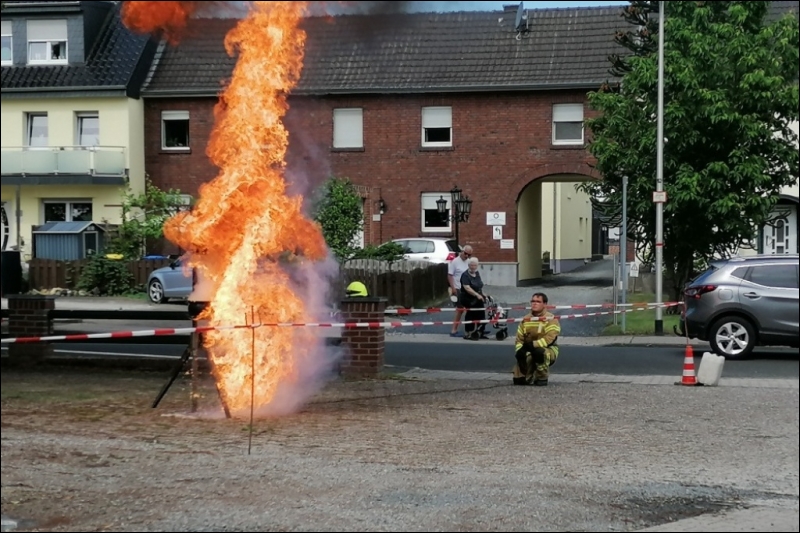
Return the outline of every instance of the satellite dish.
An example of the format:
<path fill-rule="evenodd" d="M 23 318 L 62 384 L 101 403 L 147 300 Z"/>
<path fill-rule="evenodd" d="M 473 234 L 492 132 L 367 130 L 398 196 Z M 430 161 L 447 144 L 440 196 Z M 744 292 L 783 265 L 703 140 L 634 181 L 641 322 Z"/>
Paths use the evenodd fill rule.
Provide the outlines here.
<path fill-rule="evenodd" d="M 517 11 L 515 22 L 515 29 L 519 32 L 527 30 L 527 13 L 524 12 L 523 2 L 520 1 Z M 525 23 L 523 26 L 523 22 Z"/>

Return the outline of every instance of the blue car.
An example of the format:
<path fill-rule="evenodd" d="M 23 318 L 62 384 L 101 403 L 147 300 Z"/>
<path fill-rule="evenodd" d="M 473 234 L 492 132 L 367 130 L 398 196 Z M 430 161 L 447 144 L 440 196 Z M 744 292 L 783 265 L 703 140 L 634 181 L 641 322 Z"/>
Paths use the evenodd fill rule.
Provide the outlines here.
<path fill-rule="evenodd" d="M 147 294 L 151 302 L 158 304 L 164 303 L 171 298 L 177 298 L 184 299 L 188 297 L 193 289 L 192 274 L 191 269 L 184 267 L 179 259 L 172 262 L 169 266 L 163 267 L 153 271 L 148 278 L 147 287 Z"/>

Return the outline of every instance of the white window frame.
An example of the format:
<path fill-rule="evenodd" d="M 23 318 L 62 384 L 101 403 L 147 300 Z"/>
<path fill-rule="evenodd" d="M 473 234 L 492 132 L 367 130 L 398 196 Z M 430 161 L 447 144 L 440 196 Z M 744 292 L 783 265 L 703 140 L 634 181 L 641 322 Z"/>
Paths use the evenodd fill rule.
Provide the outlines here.
<path fill-rule="evenodd" d="M 49 117 L 47 112 L 27 112 L 26 114 L 24 138 L 26 147 L 30 149 L 38 149 L 36 150 L 48 149 L 49 145 Z M 44 117 L 46 121 L 47 132 L 46 137 L 46 144 L 43 146 L 34 146 L 31 144 L 32 136 L 32 122 L 35 117 Z"/>
<path fill-rule="evenodd" d="M 422 107 L 421 112 L 421 147 L 453 147 L 452 106 L 432 106 L 430 107 Z M 449 128 L 450 140 L 445 142 L 430 142 L 426 141 L 426 129 L 439 129 Z"/>
<path fill-rule="evenodd" d="M 27 56 L 28 64 L 33 65 L 55 65 L 68 64 L 68 50 L 69 48 L 67 23 L 66 19 L 61 19 L 57 20 L 29 20 L 28 25 Z M 31 38 L 31 23 L 52 24 L 50 31 L 56 33 L 61 29 L 60 27 L 63 23 L 63 37 L 53 36 L 44 38 L 35 36 Z M 31 44 L 40 44 L 44 43 L 46 47 L 46 59 L 32 59 L 31 54 Z M 52 58 L 52 46 L 57 43 L 64 43 L 63 58 Z M 40 29 L 39 32 L 44 33 L 49 33 L 48 29 Z"/>
<path fill-rule="evenodd" d="M 176 151 L 181 152 L 190 151 L 191 136 L 190 135 L 190 115 L 189 111 L 181 110 L 169 110 L 161 112 L 161 149 L 165 151 Z M 166 131 L 166 121 L 185 121 L 187 124 L 187 131 L 186 146 L 167 146 Z"/>
<path fill-rule="evenodd" d="M 451 233 L 453 224 L 451 215 L 452 213 L 452 196 L 450 192 L 427 192 L 421 193 L 420 202 L 421 207 L 420 216 L 420 227 L 422 233 Z M 432 228 L 425 227 L 425 214 L 426 206 L 433 206 L 427 209 L 437 209 L 436 202 L 440 197 L 445 199 L 447 202 L 448 215 L 447 226 Z"/>
<path fill-rule="evenodd" d="M 92 205 L 92 219 L 94 216 L 94 201 L 90 198 L 69 198 L 65 199 L 53 198 L 47 198 L 41 200 L 41 214 L 40 219 L 43 224 L 48 222 L 45 218 L 45 208 L 46 204 L 66 204 L 65 215 L 68 223 L 72 221 L 72 213 L 71 204 L 80 203 L 86 203 Z"/>
<path fill-rule="evenodd" d="M 0 37 L 9 39 L 9 48 L 12 56 L 8 59 L 0 59 L 0 65 L 7 66 L 13 65 L 13 37 L 12 24 L 10 20 L 2 21 L 2 28 L 0 31 Z"/>
<path fill-rule="evenodd" d="M 99 112 L 93 111 L 88 111 L 86 112 L 76 112 L 75 115 L 76 119 L 75 140 L 75 145 L 80 147 L 89 148 L 99 146 Z M 97 119 L 98 123 L 98 136 L 97 143 L 93 145 L 86 145 L 82 144 L 81 128 L 82 120 L 89 118 L 93 118 Z"/>
<path fill-rule="evenodd" d="M 356 149 L 364 147 L 363 136 L 363 108 L 334 108 L 333 113 L 333 148 L 342 149 Z"/>
<path fill-rule="evenodd" d="M 554 104 L 552 107 L 552 145 L 568 145 L 579 146 L 585 144 L 584 111 L 584 104 L 580 103 L 572 103 L 568 104 Z M 575 124 L 579 123 L 581 126 L 581 134 L 580 139 L 557 139 L 557 123 L 568 123 Z"/>
<path fill-rule="evenodd" d="M 365 218 L 366 208 L 366 198 L 361 197 L 361 226 L 354 236 L 351 246 L 358 249 L 362 249 L 366 246 L 365 236 L 366 222 Z"/>

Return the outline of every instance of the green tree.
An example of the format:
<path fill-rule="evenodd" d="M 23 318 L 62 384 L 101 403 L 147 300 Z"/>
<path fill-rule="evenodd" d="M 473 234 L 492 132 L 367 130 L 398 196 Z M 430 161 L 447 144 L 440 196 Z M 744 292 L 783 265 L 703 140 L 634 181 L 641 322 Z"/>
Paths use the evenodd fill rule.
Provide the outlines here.
<path fill-rule="evenodd" d="M 350 259 L 358 249 L 356 241 L 357 236 L 363 227 L 363 201 L 352 183 L 346 178 L 334 178 L 328 180 L 323 187 L 322 195 L 315 212 L 315 219 L 321 226 L 324 238 L 329 247 L 340 262 Z"/>
<path fill-rule="evenodd" d="M 161 190 L 148 179 L 143 193 L 135 194 L 130 190 L 124 193 L 122 201 L 122 223 L 119 227 L 115 236 L 109 244 L 108 251 L 121 254 L 129 258 L 136 258 L 146 253 L 148 244 L 163 237 L 163 227 L 167 220 L 181 209 L 188 207 L 185 202 L 179 190 L 171 189 L 167 191 Z"/>
<path fill-rule="evenodd" d="M 798 119 L 798 22 L 795 14 L 768 25 L 765 21 L 769 2 L 703 1 L 671 1 L 665 3 L 665 40 L 664 185 L 669 197 L 664 207 L 664 286 L 676 297 L 692 272 L 695 260 L 704 262 L 716 255 L 727 255 L 754 239 L 758 227 L 768 221 L 781 189 L 798 178 L 797 136 L 788 126 Z M 581 185 L 609 215 L 619 215 L 622 176 L 629 176 L 628 214 L 632 237 L 636 238 L 643 261 L 651 262 L 655 237 L 655 206 L 651 200 L 656 181 L 656 136 L 658 61 L 658 1 L 637 1 L 624 8 L 623 15 L 631 31 L 617 33 L 614 40 L 627 51 L 610 58 L 616 81 L 589 95 L 590 106 L 600 114 L 586 123 L 593 135 L 589 148 L 604 180 Z"/>

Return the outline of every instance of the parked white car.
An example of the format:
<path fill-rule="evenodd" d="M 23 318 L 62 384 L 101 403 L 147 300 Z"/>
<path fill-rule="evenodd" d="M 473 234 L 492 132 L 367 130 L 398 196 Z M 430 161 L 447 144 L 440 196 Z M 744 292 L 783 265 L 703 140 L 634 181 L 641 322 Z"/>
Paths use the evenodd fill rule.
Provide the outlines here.
<path fill-rule="evenodd" d="M 395 239 L 391 242 L 401 244 L 405 249 L 404 259 L 414 261 L 422 261 L 434 263 L 445 263 L 454 259 L 458 254 L 458 248 L 455 240 L 451 239 L 437 238 L 409 238 L 405 239 Z"/>

